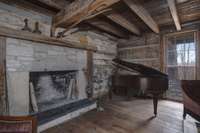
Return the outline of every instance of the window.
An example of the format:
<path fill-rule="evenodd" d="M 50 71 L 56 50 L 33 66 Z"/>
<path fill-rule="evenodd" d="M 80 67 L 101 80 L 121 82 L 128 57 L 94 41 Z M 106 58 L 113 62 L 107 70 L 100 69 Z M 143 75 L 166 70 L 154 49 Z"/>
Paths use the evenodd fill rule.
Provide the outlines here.
<path fill-rule="evenodd" d="M 195 66 L 196 58 L 195 48 L 195 44 L 194 42 L 190 42 L 188 43 L 181 43 L 176 45 L 177 58 L 177 62 L 178 66 Z"/>
<path fill-rule="evenodd" d="M 165 65 L 166 71 L 169 77 L 169 89 L 167 93 L 167 97 L 170 99 L 177 100 L 182 100 L 182 95 L 181 91 L 180 80 L 192 80 L 196 79 L 196 45 L 193 32 L 189 33 L 179 34 L 174 36 L 170 36 L 166 38 L 165 47 L 165 54 L 166 52 L 165 59 Z"/>

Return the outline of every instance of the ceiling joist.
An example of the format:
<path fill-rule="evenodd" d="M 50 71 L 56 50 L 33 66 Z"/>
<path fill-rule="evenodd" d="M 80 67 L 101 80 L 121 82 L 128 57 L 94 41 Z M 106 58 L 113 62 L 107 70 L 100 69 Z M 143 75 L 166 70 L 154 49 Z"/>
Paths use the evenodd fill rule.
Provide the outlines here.
<path fill-rule="evenodd" d="M 68 29 L 74 26 L 75 26 L 86 19 L 91 18 L 96 16 L 95 14 L 103 13 L 104 9 L 105 10 L 112 5 L 120 1 L 121 0 L 75 0 L 75 1 L 68 5 L 55 16 L 53 20 L 52 32 L 54 35 L 55 31 L 55 28 L 58 27 L 62 27 Z"/>
<path fill-rule="evenodd" d="M 157 24 L 148 12 L 138 1 L 134 0 L 124 0 L 124 1 L 130 9 L 142 19 L 149 27 L 150 28 L 156 33 L 159 33 L 159 28 Z"/>
<path fill-rule="evenodd" d="M 58 11 L 62 9 L 71 2 L 64 0 L 28 0 L 32 3 L 34 3 L 42 6 L 45 5 L 49 7 L 54 8 L 55 11 L 55 8 L 57 12 Z"/>
<path fill-rule="evenodd" d="M 136 26 L 121 15 L 119 13 L 113 12 L 110 14 L 108 14 L 105 16 L 114 22 L 120 25 L 129 31 L 137 35 L 140 35 L 141 33 L 139 29 L 136 27 L 138 26 Z"/>
<path fill-rule="evenodd" d="M 177 10 L 176 5 L 176 1 L 174 0 L 167 0 L 170 11 L 174 22 L 177 30 L 180 31 L 181 29 L 181 25 L 179 19 Z"/>
<path fill-rule="evenodd" d="M 88 23 L 94 27 L 98 28 L 99 29 L 106 32 L 106 33 L 110 33 L 118 37 L 122 38 L 126 38 L 127 36 L 125 35 L 127 34 L 122 31 L 118 29 L 114 26 L 102 20 L 98 19 L 94 18 L 96 19 L 90 20 L 88 20 L 87 23 Z"/>

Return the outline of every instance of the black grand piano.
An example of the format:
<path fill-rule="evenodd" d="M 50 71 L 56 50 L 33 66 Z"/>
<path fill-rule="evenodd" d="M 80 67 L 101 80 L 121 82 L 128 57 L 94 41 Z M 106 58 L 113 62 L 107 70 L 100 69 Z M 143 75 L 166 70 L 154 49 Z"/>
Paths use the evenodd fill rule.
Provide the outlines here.
<path fill-rule="evenodd" d="M 153 98 L 154 111 L 155 117 L 157 114 L 157 109 L 158 97 L 164 93 L 168 88 L 168 75 L 165 74 L 155 69 L 139 64 L 132 63 L 121 60 L 116 58 L 116 59 L 113 60 L 113 63 L 119 68 L 127 70 L 130 74 L 120 74 L 122 75 L 115 73 L 112 77 L 112 88 L 110 92 L 110 97 L 112 97 L 112 93 L 114 89 L 124 89 L 128 98 L 130 98 L 132 90 L 133 89 L 138 89 L 143 90 L 145 94 L 150 94 Z M 132 74 L 134 72 L 139 72 L 136 74 Z"/>

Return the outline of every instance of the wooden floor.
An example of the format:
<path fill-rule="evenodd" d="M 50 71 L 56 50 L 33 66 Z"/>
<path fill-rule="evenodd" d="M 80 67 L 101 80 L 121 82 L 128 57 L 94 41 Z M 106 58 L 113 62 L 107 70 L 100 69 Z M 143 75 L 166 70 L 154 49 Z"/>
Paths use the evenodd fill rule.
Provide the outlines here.
<path fill-rule="evenodd" d="M 55 127 L 47 130 L 42 133 L 198 133 L 193 119 L 187 116 L 187 120 L 183 121 L 182 116 L 182 112 L 183 108 L 181 103 L 172 102 L 163 100 L 159 101 L 158 110 L 158 115 L 155 119 L 153 116 L 153 111 L 152 100 L 147 100 L 135 99 L 131 101 L 126 101 L 122 100 L 114 101 L 106 104 L 103 112 L 91 111 L 79 117 Z"/>

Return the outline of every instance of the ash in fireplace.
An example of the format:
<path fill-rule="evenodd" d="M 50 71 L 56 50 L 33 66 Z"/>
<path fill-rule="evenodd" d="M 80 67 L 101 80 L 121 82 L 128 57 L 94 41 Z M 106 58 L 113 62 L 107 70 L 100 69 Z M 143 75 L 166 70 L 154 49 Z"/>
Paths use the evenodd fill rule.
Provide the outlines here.
<path fill-rule="evenodd" d="M 53 100 L 60 99 L 66 97 L 66 92 L 64 91 L 67 91 L 66 86 L 67 85 L 65 79 L 60 79 L 64 81 L 59 83 L 61 84 L 59 85 L 57 85 L 56 84 L 53 80 L 51 76 L 49 75 L 44 75 L 40 77 L 39 76 L 37 87 L 36 89 L 39 90 L 36 94 L 38 95 L 38 102 L 48 102 Z M 58 86 L 60 87 L 58 88 L 57 86 Z"/>
<path fill-rule="evenodd" d="M 35 72 L 37 73 L 32 73 L 30 78 L 32 83 L 33 83 L 36 100 L 39 111 L 42 111 L 54 108 L 71 102 L 77 99 L 76 80 L 76 72 L 41 72 L 43 73 Z"/>

